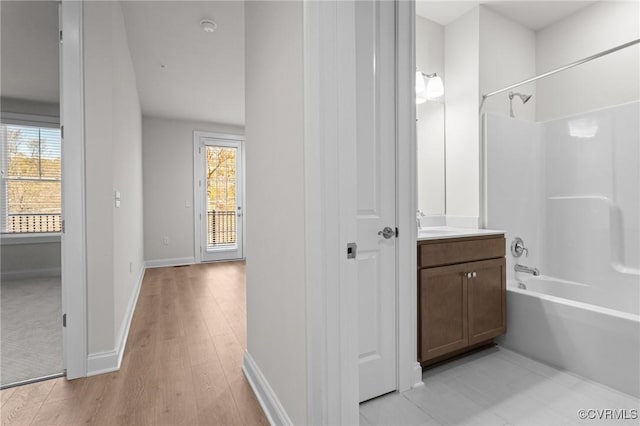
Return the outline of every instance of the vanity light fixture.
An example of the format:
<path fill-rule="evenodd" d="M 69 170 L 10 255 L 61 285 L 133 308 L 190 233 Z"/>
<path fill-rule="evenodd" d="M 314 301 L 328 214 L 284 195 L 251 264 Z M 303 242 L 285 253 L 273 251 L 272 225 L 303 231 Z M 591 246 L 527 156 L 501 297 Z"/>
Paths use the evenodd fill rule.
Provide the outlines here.
<path fill-rule="evenodd" d="M 426 74 L 420 71 L 416 71 L 416 104 L 421 104 L 429 100 L 437 100 L 444 95 L 444 87 L 442 78 L 436 74 L 438 73 Z M 428 79 L 427 83 L 425 86 L 424 78 Z"/>
<path fill-rule="evenodd" d="M 208 19 L 204 19 L 200 21 L 200 24 L 202 28 L 205 33 L 211 33 L 215 32 L 217 28 L 217 24 L 215 21 Z"/>

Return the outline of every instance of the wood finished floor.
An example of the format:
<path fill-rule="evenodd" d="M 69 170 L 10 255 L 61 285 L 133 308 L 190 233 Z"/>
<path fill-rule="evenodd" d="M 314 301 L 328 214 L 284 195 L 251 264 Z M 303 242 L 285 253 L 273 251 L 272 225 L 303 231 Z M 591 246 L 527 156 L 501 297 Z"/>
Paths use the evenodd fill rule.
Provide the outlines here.
<path fill-rule="evenodd" d="M 241 370 L 243 352 L 246 345 L 245 269 L 241 262 L 193 265 L 187 267 L 150 269 L 146 271 L 131 327 L 120 371 L 71 381 L 62 378 L 0 391 L 2 425 L 268 425 L 267 420 Z"/>

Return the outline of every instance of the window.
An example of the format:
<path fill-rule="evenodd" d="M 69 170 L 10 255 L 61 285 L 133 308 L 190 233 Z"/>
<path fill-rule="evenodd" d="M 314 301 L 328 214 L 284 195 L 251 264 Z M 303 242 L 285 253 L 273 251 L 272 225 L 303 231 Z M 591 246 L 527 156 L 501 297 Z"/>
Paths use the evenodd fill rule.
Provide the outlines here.
<path fill-rule="evenodd" d="M 2 233 L 41 233 L 61 231 L 61 137 L 59 128 L 38 127 L 21 125 L 3 124 L 0 128 L 2 148 L 2 175 L 0 217 Z"/>

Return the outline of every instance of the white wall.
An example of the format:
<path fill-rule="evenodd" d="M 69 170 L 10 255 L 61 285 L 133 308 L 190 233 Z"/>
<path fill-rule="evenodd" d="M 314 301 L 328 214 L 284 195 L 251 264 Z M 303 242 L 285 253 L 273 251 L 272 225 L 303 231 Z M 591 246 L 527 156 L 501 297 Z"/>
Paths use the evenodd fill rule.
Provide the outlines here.
<path fill-rule="evenodd" d="M 636 45 L 539 81 L 537 88 L 537 120 L 543 121 L 640 99 L 640 46 Z M 542 30 L 537 33 L 537 72 L 542 73 L 594 54 L 640 37 L 640 2 L 629 2 L 600 1 Z"/>
<path fill-rule="evenodd" d="M 17 99 L 55 104 L 59 103 L 59 82 L 58 3 L 50 1 L 3 1 L 0 16 L 2 67 L 0 90 L 2 98 Z"/>
<path fill-rule="evenodd" d="M 445 166 L 444 103 L 428 101 L 416 106 L 417 124 L 417 146 L 418 208 L 427 215 L 445 215 Z M 436 73 L 445 81 L 444 68 L 444 27 L 423 17 L 416 16 L 416 65 L 419 70 L 427 74 Z"/>
<path fill-rule="evenodd" d="M 44 237 L 45 241 L 41 241 L 41 238 L 35 237 L 38 241 L 34 243 L 33 238 L 10 238 L 4 237 L 0 238 L 0 264 L 1 278 L 5 279 L 35 276 L 59 276 L 61 268 L 61 249 L 59 236 Z"/>
<path fill-rule="evenodd" d="M 143 171 L 144 193 L 144 245 L 145 261 L 157 263 L 189 263 L 194 261 L 194 254 L 193 145 L 193 131 L 198 130 L 229 134 L 244 134 L 244 128 L 235 126 L 212 123 L 193 122 L 151 117 L 143 117 Z M 162 245 L 163 236 L 169 238 L 169 245 Z"/>
<path fill-rule="evenodd" d="M 299 2 L 248 2 L 246 6 L 246 136 L 247 276 L 247 350 L 269 383 L 293 424 L 307 424 L 307 388 L 306 341 L 304 165 L 303 40 L 303 4 Z"/>
<path fill-rule="evenodd" d="M 142 203 L 141 118 L 133 68 L 127 44 L 122 13 L 118 2 L 86 2 L 84 6 L 85 135 L 86 183 L 88 316 L 88 338 L 89 354 L 115 350 L 125 320 L 126 308 L 133 293 L 143 266 Z M 114 208 L 114 192 L 116 188 L 121 194 L 121 208 Z"/>
<path fill-rule="evenodd" d="M 481 93 L 488 93 L 534 76 L 536 72 L 536 40 L 535 33 L 522 25 L 502 16 L 486 6 L 480 5 L 480 42 L 479 46 L 480 64 L 479 72 Z M 535 121 L 536 90 L 534 82 L 514 89 L 512 91 L 534 95 L 525 105 L 518 98 L 513 99 L 513 108 L 515 117 L 531 121 Z M 493 112 L 503 115 L 509 115 L 509 104 L 508 91 L 486 99 L 483 108 L 483 112 Z"/>
<path fill-rule="evenodd" d="M 445 68 L 446 126 L 446 185 L 447 219 L 463 218 L 463 222 L 475 222 L 476 227 L 479 214 L 479 113 L 479 8 L 476 7 L 445 27 Z"/>

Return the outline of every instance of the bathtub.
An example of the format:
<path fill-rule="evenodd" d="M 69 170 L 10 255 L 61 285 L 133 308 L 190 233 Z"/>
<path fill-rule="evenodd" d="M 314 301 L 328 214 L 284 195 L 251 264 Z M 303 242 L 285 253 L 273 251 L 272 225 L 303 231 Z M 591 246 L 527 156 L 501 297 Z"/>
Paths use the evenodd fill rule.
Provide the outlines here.
<path fill-rule="evenodd" d="M 617 301 L 598 292 L 597 288 L 588 285 L 542 276 L 509 281 L 507 285 L 507 333 L 499 342 L 505 347 L 548 364 L 574 373 L 636 397 L 640 397 L 640 327 L 639 302 L 636 296 Z"/>

